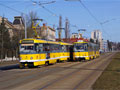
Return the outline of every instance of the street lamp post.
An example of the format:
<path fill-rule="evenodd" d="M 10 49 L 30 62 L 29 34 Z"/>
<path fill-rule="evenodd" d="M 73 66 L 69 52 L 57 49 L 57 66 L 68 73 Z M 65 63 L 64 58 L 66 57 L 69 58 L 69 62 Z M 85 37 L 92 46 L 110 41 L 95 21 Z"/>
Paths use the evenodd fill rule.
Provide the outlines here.
<path fill-rule="evenodd" d="M 26 13 L 25 15 L 25 40 L 27 37 L 27 31 L 26 20 Z"/>

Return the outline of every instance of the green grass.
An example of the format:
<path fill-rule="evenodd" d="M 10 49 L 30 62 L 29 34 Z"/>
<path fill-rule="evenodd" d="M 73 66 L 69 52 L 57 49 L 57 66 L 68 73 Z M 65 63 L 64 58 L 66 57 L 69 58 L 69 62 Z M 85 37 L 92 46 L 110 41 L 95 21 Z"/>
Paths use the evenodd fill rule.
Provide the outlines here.
<path fill-rule="evenodd" d="M 112 59 L 112 60 L 108 66 L 98 79 L 94 84 L 93 87 L 92 85 L 93 90 L 120 90 L 120 53 L 117 53 Z"/>

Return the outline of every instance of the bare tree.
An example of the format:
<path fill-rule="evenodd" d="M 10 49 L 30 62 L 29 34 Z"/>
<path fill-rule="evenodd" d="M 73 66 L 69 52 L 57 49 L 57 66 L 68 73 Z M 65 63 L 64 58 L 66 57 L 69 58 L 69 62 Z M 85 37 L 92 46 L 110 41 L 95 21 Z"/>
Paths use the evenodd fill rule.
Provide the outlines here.
<path fill-rule="evenodd" d="M 11 44 L 10 35 L 8 30 L 5 25 L 5 21 L 3 16 L 2 21 L 0 25 L 0 58 L 3 59 L 4 58 L 7 51 L 7 50 L 11 50 Z"/>
<path fill-rule="evenodd" d="M 37 16 L 37 12 L 31 11 L 32 12 L 28 12 L 30 13 L 26 15 L 26 16 L 22 14 L 21 16 L 22 16 L 24 22 L 25 24 L 25 20 L 26 20 L 27 30 L 27 37 L 29 38 L 33 37 L 34 33 L 34 31 L 32 29 L 32 23 L 33 19 L 38 19 L 40 17 Z M 35 21 L 34 23 L 36 23 Z M 25 19 L 25 18 L 26 18 L 26 19 Z"/>

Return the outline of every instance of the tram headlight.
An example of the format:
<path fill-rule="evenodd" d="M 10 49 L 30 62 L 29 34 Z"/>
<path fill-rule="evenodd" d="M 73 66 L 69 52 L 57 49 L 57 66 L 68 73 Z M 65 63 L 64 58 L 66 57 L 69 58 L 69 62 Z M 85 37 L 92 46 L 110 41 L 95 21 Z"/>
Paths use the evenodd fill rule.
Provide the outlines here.
<path fill-rule="evenodd" d="M 22 60 L 22 57 L 20 57 L 20 60 Z"/>
<path fill-rule="evenodd" d="M 33 58 L 34 57 L 29 58 L 32 60 Z"/>

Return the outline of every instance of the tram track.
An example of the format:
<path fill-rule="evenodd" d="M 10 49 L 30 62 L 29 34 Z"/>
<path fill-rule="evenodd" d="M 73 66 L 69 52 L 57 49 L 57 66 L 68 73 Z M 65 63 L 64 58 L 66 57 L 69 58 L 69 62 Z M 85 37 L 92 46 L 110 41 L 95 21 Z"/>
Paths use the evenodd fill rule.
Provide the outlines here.
<path fill-rule="evenodd" d="M 96 70 L 94 70 L 89 74 L 81 81 L 72 89 L 75 90 L 76 90 L 87 80 L 94 74 L 96 74 L 94 73 L 98 70 L 97 69 L 100 70 L 98 69 L 104 66 L 104 65 L 109 64 L 112 59 L 108 62 L 108 59 L 111 57 L 115 55 L 116 54 L 112 54 L 112 56 L 110 56 L 106 58 L 105 57 L 106 61 L 98 66 L 97 67 Z"/>
<path fill-rule="evenodd" d="M 18 86 L 21 84 L 23 84 L 23 80 L 25 84 L 26 83 L 30 81 L 36 80 L 38 78 L 36 77 L 42 76 L 40 77 L 44 76 L 48 75 L 48 74 L 56 72 L 64 69 L 65 68 L 60 68 L 60 66 L 63 67 L 61 66 L 66 66 L 66 65 L 70 67 L 75 66 L 80 64 L 80 62 L 76 63 L 70 62 L 72 63 L 67 64 L 69 63 L 62 63 L 59 67 L 59 64 L 55 66 L 54 65 L 52 66 L 45 67 L 39 68 L 42 70 L 40 72 L 38 71 L 39 69 L 35 71 L 31 72 L 26 72 L 22 73 L 18 72 L 16 73 L 11 77 L 7 77 L 7 79 L 5 80 L 0 80 L 0 82 L 4 82 L 7 81 L 5 82 L 10 83 L 8 87 L 5 87 L 6 89 L 11 87 Z M 11 79 L 16 81 L 18 82 L 13 82 L 13 84 L 9 82 L 11 82 Z M 13 85 L 10 85 L 11 84 Z"/>
<path fill-rule="evenodd" d="M 40 90 L 46 89 L 47 88 L 55 83 L 59 82 L 60 81 L 66 79 L 64 78 L 68 78 L 72 75 L 76 73 L 81 71 L 80 68 L 72 68 L 72 67 L 69 69 L 74 69 L 76 70 L 63 76 L 57 79 L 50 82 L 48 83 L 50 84 L 47 84 L 39 89 Z M 84 67 L 88 66 L 92 64 L 93 65 L 99 62 L 102 62 L 104 59 L 103 58 L 110 56 L 108 54 L 107 56 L 100 58 L 98 58 L 100 59 L 96 61 L 96 60 L 93 62 L 83 65 L 82 67 Z M 103 59 L 103 60 L 99 60 L 102 59 Z M 58 89 L 57 87 L 56 89 Z M 77 86 L 76 85 L 76 87 L 77 87 Z M 75 89 L 76 89 L 76 88 L 75 87 Z"/>
<path fill-rule="evenodd" d="M 10 81 L 6 83 L 10 83 L 11 78 L 14 82 L 14 79 L 15 81 L 15 82 L 7 86 L 3 87 L 4 89 L 18 87 L 24 85 L 24 83 L 29 83 L 30 81 L 34 81 L 33 82 L 37 80 L 39 78 L 40 80 L 40 77 L 45 77 L 49 75 L 53 75 L 55 73 L 64 72 L 69 69 L 69 70 L 72 69 L 76 69 L 74 67 L 81 65 L 79 64 L 83 65 L 81 64 L 86 64 L 90 62 L 94 62 L 98 60 L 99 62 L 99 60 L 104 58 L 108 56 L 110 55 L 108 54 L 106 54 L 101 57 L 94 60 L 89 61 L 84 63 L 85 62 L 74 62 L 76 63 L 72 62 L 62 63 L 51 66 L 39 68 L 34 71 L 34 70 L 30 72 L 24 73 L 20 73 L 22 74 L 18 73 L 17 76 L 15 73 L 16 76 L 16 78 L 14 78 L 14 76 L 9 79 L 10 78 L 6 79 L 6 81 Z M 57 81 L 51 80 L 53 81 L 48 83 L 52 83 L 54 81 L 54 83 Z M 68 75 L 64 76 L 66 79 L 67 76 Z M 73 71 L 75 72 L 71 72 L 74 73 L 78 71 Z M 63 77 L 62 75 L 62 77 L 60 76 L 62 79 Z M 19 78 L 17 78 L 17 77 L 21 77 Z M 15 79 L 17 79 L 16 81 Z M 5 82 L 4 80 L 3 82 Z M 50 86 L 49 84 L 48 86 Z M 41 90 L 41 88 L 39 89 Z"/>
<path fill-rule="evenodd" d="M 42 66 L 41 68 L 31 68 L 31 69 L 19 69 L 23 71 L 21 74 L 19 71 L 15 73 L 13 73 L 13 76 L 18 76 L 18 77 L 21 76 L 21 75 L 25 77 L 25 76 L 31 75 L 31 74 L 36 75 L 38 73 L 38 70 L 40 70 L 41 69 L 40 73 L 46 70 L 50 70 L 55 68 L 61 68 L 58 66 L 59 64 L 58 65 L 48 66 L 46 67 L 46 66 Z M 62 67 L 62 66 L 65 66 L 66 67 L 66 65 L 68 65 L 68 67 L 71 67 L 80 64 L 80 63 L 78 63 L 77 64 L 72 62 L 72 63 L 60 63 L 60 65 Z M 32 70 L 32 72 L 25 72 L 25 71 Z M 4 77 L 4 75 L 0 75 L 0 77 Z M 8 81 L 9 79 L 13 79 L 8 77 L 8 79 L 6 79 Z M 0 80 L 0 82 L 3 82 Z M 34 72 L 33 70 L 35 70 Z M 24 70 L 26 70 L 24 71 Z"/>
<path fill-rule="evenodd" d="M 63 76 L 62 74 L 59 74 L 59 72 L 63 72 L 63 73 L 67 71 L 69 71 L 72 72 L 70 71 L 71 70 L 71 68 L 74 68 L 74 66 L 79 66 L 80 64 L 77 65 L 77 64 L 73 65 L 69 67 L 66 67 L 64 66 L 64 67 L 60 67 L 61 68 L 61 71 L 58 69 L 56 70 L 56 72 L 50 72 L 50 73 L 48 73 L 49 75 L 53 75 L 58 73 L 58 74 L 60 75 L 60 77 Z M 107 55 L 105 55 L 104 57 L 101 57 L 99 59 L 96 60 L 99 60 L 106 57 Z M 39 80 L 37 80 L 35 82 L 33 81 L 33 83 L 36 83 L 38 81 L 39 82 L 39 80 L 42 80 L 39 78 Z M 51 81 L 48 82 L 51 83 L 51 81 L 53 82 L 54 80 L 56 80 L 56 79 L 51 79 Z M 82 63 L 81 65 L 89 63 L 89 62 Z M 90 62 L 94 62 L 95 60 L 90 61 Z M 45 75 L 43 78 L 45 77 L 48 76 L 48 75 Z M 28 87 L 31 86 L 28 84 Z M 18 88 L 21 89 L 22 87 Z M 40 77 L 43 77 L 40 75 Z M 67 74 L 66 77 L 67 77 Z M 65 68 L 67 68 L 65 69 Z M 27 87 L 27 85 L 26 86 Z M 43 74 L 44 75 L 44 74 Z M 63 78 L 63 77 L 62 77 Z M 37 78 L 38 79 L 38 78 Z M 58 78 L 57 78 L 58 79 Z M 47 80 L 46 80 L 47 81 Z M 33 85 L 33 84 L 32 85 Z M 24 86 L 23 86 L 24 87 Z"/>

